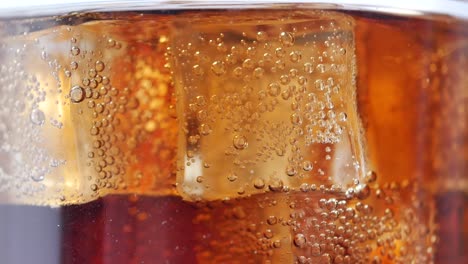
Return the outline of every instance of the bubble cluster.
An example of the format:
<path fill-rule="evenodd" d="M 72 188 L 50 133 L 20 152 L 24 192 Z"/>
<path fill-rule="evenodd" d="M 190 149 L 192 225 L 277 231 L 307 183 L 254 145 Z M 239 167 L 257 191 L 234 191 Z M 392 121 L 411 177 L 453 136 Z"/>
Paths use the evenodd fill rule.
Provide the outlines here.
<path fill-rule="evenodd" d="M 238 196 L 238 190 L 243 189 L 242 193 L 251 194 L 267 191 L 278 191 L 299 190 L 302 183 L 314 183 L 328 190 L 343 190 L 356 187 L 353 178 L 363 178 L 364 160 L 358 153 L 363 150 L 359 119 L 356 112 L 355 87 L 353 83 L 355 65 L 351 52 L 343 54 L 340 49 L 353 50 L 353 40 L 348 33 L 351 29 L 347 23 L 327 24 L 328 19 L 314 23 L 304 22 L 301 28 L 295 28 L 294 24 L 278 25 L 265 21 L 257 25 L 234 25 L 228 29 L 224 22 L 205 24 L 202 17 L 190 23 L 185 23 L 175 35 L 167 57 L 170 63 L 177 92 L 180 96 L 177 107 L 181 118 L 179 139 L 180 145 L 179 163 L 186 165 L 178 171 L 178 190 L 188 199 L 223 199 Z M 201 169 L 206 179 L 203 184 L 196 184 L 185 173 L 192 170 L 191 166 L 197 167 L 199 162 L 207 162 L 215 165 Z M 227 182 L 225 177 L 216 177 L 226 171 L 243 176 L 241 180 Z M 260 176 L 268 188 L 258 188 L 255 183 Z M 194 154 L 187 162 L 185 152 Z M 358 195 L 363 198 L 366 194 L 364 188 Z M 278 179 L 285 188 L 277 188 Z M 338 158 L 335 149 L 339 149 L 342 157 Z M 194 32 L 197 34 L 187 34 L 183 32 Z"/>
<path fill-rule="evenodd" d="M 113 34 L 102 34 L 103 30 L 113 21 L 91 25 L 45 29 L 40 32 L 15 36 L 1 45 L 0 52 L 6 61 L 0 72 L 1 93 L 7 96 L 0 100 L 3 109 L 18 109 L 11 114 L 0 110 L 0 119 L 5 126 L 0 128 L 1 139 L 0 153 L 7 153 L 7 161 L 0 163 L 0 182 L 8 182 L 1 191 L 11 192 L 22 186 L 21 191 L 15 191 L 15 199 L 32 203 L 43 203 L 53 205 L 86 202 L 112 192 L 138 189 L 149 193 L 161 190 L 173 192 L 172 182 L 168 179 L 174 176 L 175 137 L 176 121 L 169 113 L 170 105 L 174 105 L 168 71 L 162 61 L 153 58 L 163 58 L 168 43 L 161 43 L 156 46 L 148 40 L 139 41 Z M 148 32 L 164 32 L 166 25 L 160 24 L 158 30 L 147 28 Z M 134 35 L 136 28 L 125 28 L 128 36 Z M 150 166 L 145 164 L 151 157 L 159 161 Z M 122 27 L 121 23 L 116 23 L 116 27 Z M 164 182 L 157 179 L 164 178 Z"/>

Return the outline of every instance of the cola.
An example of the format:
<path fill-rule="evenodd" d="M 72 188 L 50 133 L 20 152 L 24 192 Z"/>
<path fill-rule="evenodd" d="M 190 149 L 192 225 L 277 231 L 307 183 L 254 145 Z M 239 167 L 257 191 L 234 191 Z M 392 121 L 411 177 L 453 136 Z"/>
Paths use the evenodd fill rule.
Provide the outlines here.
<path fill-rule="evenodd" d="M 468 33 L 465 19 L 439 15 L 407 16 L 358 11 L 300 9 L 135 11 L 80 13 L 50 17 L 5 19 L 1 22 L 0 113 L 0 257 L 3 263 L 413 263 L 467 263 L 466 247 L 468 235 L 466 156 L 466 78 Z"/>

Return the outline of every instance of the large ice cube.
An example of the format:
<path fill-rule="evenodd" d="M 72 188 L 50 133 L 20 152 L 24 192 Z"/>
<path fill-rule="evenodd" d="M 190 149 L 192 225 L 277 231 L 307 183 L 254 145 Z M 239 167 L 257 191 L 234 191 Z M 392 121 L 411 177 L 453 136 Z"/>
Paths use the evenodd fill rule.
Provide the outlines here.
<path fill-rule="evenodd" d="M 262 13 L 232 13 L 228 16 L 207 15 L 203 17 L 188 14 L 177 20 L 171 45 L 172 69 L 177 92 L 179 124 L 178 189 L 186 199 L 216 200 L 269 191 L 276 192 L 315 188 L 327 191 L 344 191 L 358 182 L 365 170 L 363 143 L 356 105 L 354 38 L 352 18 L 338 13 L 311 10 L 302 12 L 275 11 L 266 16 Z"/>

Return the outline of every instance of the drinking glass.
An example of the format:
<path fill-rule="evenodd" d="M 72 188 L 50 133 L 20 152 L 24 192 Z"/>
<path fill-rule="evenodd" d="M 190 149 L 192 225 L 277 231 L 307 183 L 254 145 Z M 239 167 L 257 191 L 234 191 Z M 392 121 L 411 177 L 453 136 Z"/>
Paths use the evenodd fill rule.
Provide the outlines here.
<path fill-rule="evenodd" d="M 141 0 L 137 1 L 44 0 L 0 3 L 0 263 L 105 263 L 468 263 L 468 176 L 467 172 L 468 32 L 468 2 L 451 0 L 417 1 L 314 0 L 188 1 Z"/>

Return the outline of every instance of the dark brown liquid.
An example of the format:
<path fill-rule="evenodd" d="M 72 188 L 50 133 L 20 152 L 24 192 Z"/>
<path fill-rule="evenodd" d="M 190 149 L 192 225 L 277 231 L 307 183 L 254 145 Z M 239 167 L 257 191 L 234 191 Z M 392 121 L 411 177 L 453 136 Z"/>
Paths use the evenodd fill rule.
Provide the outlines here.
<path fill-rule="evenodd" d="M 249 233 L 240 227 L 224 227 L 227 232 L 234 231 L 231 235 L 223 234 L 223 230 L 217 230 L 223 223 L 227 224 L 230 218 L 239 222 L 245 221 L 242 215 L 231 215 L 240 206 L 244 208 L 246 216 L 253 220 L 260 214 L 259 210 L 249 211 L 249 201 L 223 206 L 215 205 L 210 208 L 185 202 L 176 197 L 164 197 L 158 198 L 139 196 L 120 196 L 109 196 L 86 204 L 69 206 L 58 208 L 0 205 L 1 216 L 0 221 L 0 255 L 4 264 L 31 263 L 123 263 L 237 263 L 240 258 L 247 263 L 260 263 L 265 260 L 265 256 L 255 254 L 251 251 L 245 251 L 256 238 L 238 235 Z M 466 194 L 458 193 L 449 193 L 437 196 L 438 212 L 437 221 L 440 225 L 438 245 L 435 250 L 435 263 L 466 263 L 468 257 L 465 251 L 468 239 L 468 234 L 463 227 L 466 223 L 468 215 L 466 208 L 468 198 Z M 208 257 L 206 250 L 210 247 L 209 243 L 216 243 L 211 245 L 212 252 L 220 255 Z M 200 216 L 209 217 L 217 222 L 209 222 L 209 218 L 200 221 Z M 230 238 L 237 243 L 232 245 L 223 238 Z M 239 254 L 233 254 L 234 248 L 240 248 Z M 280 245 L 285 248 L 295 245 Z M 250 200 L 251 205 L 258 201 Z"/>

